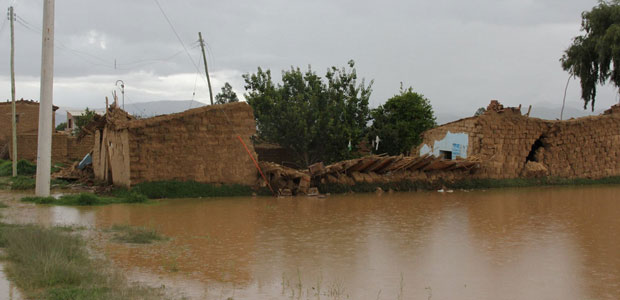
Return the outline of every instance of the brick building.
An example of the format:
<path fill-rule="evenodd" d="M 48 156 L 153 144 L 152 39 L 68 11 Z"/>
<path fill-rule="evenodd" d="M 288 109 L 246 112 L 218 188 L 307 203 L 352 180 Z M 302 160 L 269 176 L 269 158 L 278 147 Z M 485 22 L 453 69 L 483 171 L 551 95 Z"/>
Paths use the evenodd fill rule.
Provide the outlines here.
<path fill-rule="evenodd" d="M 39 103 L 34 101 L 21 99 L 22 100 L 16 101 L 16 113 L 17 135 L 28 134 L 32 134 L 36 136 L 38 133 L 39 107 Z M 12 101 L 7 101 L 0 103 L 0 157 L 9 158 L 9 150 L 12 138 Z M 57 106 L 53 106 L 54 113 L 59 108 Z M 53 113 L 53 125 L 55 121 L 54 114 Z"/>
<path fill-rule="evenodd" d="M 17 138 L 17 158 L 31 161 L 35 161 L 37 156 L 38 126 L 39 116 L 39 102 L 23 99 L 16 102 Z M 67 162 L 80 159 L 87 153 L 91 151 L 94 142 L 92 136 L 88 136 L 78 141 L 77 138 L 67 134 L 53 131 L 52 140 L 52 161 L 57 162 Z M 12 127 L 11 123 L 12 109 L 11 101 L 0 103 L 0 158 L 12 158 Z M 52 116 L 52 124 L 55 124 L 55 112 Z M 53 105 L 54 112 L 59 108 Z"/>
<path fill-rule="evenodd" d="M 601 115 L 561 121 L 546 120 L 524 116 L 518 108 L 505 108 L 496 101 L 492 101 L 484 114 L 452 122 L 427 131 L 423 135 L 423 142 L 416 150 L 420 155 L 431 154 L 449 159 L 464 159 L 480 161 L 480 167 L 472 176 L 480 178 L 512 178 L 534 176 L 549 176 L 567 178 L 600 178 L 620 175 L 620 107 L 615 106 Z"/>
<path fill-rule="evenodd" d="M 142 182 L 168 180 L 191 180 L 199 182 L 252 185 L 256 182 L 257 172 L 252 160 L 239 140 L 238 135 L 247 146 L 249 151 L 256 157 L 250 138 L 257 131 L 251 107 L 245 102 L 227 104 L 201 107 L 178 113 L 137 120 L 119 108 L 113 107 L 109 108 L 102 122 L 94 130 L 93 168 L 96 178 L 113 184 L 127 187 Z"/>

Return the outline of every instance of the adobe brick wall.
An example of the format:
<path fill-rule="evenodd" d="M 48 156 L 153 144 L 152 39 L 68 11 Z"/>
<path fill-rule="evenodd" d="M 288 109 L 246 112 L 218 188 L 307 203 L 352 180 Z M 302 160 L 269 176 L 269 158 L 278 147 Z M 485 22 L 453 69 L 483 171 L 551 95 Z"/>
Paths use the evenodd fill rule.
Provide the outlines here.
<path fill-rule="evenodd" d="M 16 114 L 18 115 L 17 130 L 17 134 L 30 133 L 38 133 L 39 102 L 20 100 L 16 102 Z M 11 138 L 12 132 L 11 118 L 12 116 L 12 106 L 11 102 L 0 102 L 0 145 L 9 142 Z M 53 122 L 55 122 L 55 118 L 53 114 Z"/>
<path fill-rule="evenodd" d="M 112 179 L 116 185 L 130 186 L 142 182 L 166 180 L 191 180 L 208 183 L 219 183 L 253 185 L 257 177 L 257 172 L 251 159 L 237 137 L 239 135 L 252 153 L 256 157 L 250 138 L 257 131 L 251 107 L 244 102 L 202 107 L 179 113 L 138 120 L 111 122 L 95 136 L 95 159 L 94 163 L 95 175 L 98 179 L 109 180 L 107 168 L 111 169 Z M 110 116 L 115 120 L 114 111 L 109 112 Z"/>
<path fill-rule="evenodd" d="M 52 136 L 52 162 L 69 162 L 82 159 L 86 154 L 92 151 L 94 140 L 93 136 L 87 136 L 78 142 L 76 137 L 61 133 L 54 133 Z M 22 133 L 24 134 L 19 134 L 17 139 L 18 159 L 23 159 L 31 161 L 36 161 L 38 148 L 37 147 L 38 133 Z M 10 147 L 10 155 L 12 158 L 12 147 Z M 12 144 L 10 140 L 8 144 Z"/>
<path fill-rule="evenodd" d="M 620 175 L 620 113 L 613 113 L 564 121 L 552 121 L 526 117 L 515 111 L 507 110 L 500 113 L 490 111 L 478 117 L 467 118 L 432 129 L 424 133 L 422 145 L 432 145 L 435 141 L 443 139 L 449 131 L 453 133 L 467 133 L 469 138 L 468 159 L 480 160 L 480 169 L 471 176 L 479 178 L 516 178 L 530 175 L 526 166 L 530 153 L 532 161 L 536 163 L 540 175 L 568 178 L 598 178 Z M 540 147 L 534 147 L 538 139 Z M 420 147 L 415 150 L 419 153 Z"/>

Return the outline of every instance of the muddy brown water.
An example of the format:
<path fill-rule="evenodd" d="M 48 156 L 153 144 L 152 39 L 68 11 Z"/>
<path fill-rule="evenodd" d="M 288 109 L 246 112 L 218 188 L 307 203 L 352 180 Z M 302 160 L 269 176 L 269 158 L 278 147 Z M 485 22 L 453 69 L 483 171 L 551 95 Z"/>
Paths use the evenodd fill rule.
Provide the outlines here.
<path fill-rule="evenodd" d="M 620 186 L 589 186 L 585 187 L 550 187 L 445 193 L 429 192 L 382 194 L 357 194 L 324 198 L 279 198 L 176 199 L 160 201 L 152 205 L 120 205 L 86 208 L 20 205 L 5 212 L 5 219 L 46 224 L 77 224 L 103 229 L 115 224 L 126 224 L 156 228 L 171 240 L 144 246 L 121 244 L 102 239 L 96 245 L 114 264 L 132 278 L 155 286 L 164 285 L 195 299 L 377 299 L 620 299 Z"/>

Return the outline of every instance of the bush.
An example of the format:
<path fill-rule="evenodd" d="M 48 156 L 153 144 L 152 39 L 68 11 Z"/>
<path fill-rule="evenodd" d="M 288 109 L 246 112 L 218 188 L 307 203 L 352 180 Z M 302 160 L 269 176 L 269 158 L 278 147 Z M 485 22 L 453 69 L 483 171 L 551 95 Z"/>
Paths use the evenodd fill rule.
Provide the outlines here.
<path fill-rule="evenodd" d="M 24 160 L 19 160 L 17 163 L 17 171 L 18 175 L 29 176 L 36 174 L 36 165 L 28 161 Z M 0 176 L 12 176 L 12 161 L 2 161 L 0 164 Z"/>
<path fill-rule="evenodd" d="M 11 190 L 25 190 L 34 189 L 36 185 L 36 182 L 34 178 L 27 177 L 23 176 L 18 176 L 10 179 L 11 184 L 10 186 Z"/>

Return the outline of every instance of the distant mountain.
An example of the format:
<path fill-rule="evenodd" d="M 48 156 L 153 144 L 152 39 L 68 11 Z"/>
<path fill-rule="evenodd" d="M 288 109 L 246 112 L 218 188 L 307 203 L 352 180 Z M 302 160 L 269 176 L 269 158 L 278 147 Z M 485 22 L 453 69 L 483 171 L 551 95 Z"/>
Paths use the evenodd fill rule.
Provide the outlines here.
<path fill-rule="evenodd" d="M 554 108 L 542 106 L 533 105 L 530 115 L 532 117 L 550 120 L 560 119 L 561 107 Z M 563 115 L 563 119 L 567 120 L 571 118 L 576 118 L 593 115 L 600 115 L 608 108 L 597 109 L 593 112 L 590 110 L 585 110 L 581 108 L 570 106 L 566 106 Z M 440 125 L 461 119 L 473 116 L 473 112 L 469 115 L 456 115 L 454 114 L 437 112 L 436 115 L 438 124 Z M 522 107 L 522 113 L 526 115 L 528 107 Z"/>
<path fill-rule="evenodd" d="M 198 101 L 186 100 L 162 100 L 164 101 L 141 102 L 137 103 L 125 104 L 125 110 L 129 113 L 133 115 L 145 118 L 160 115 L 181 112 L 193 108 L 205 106 L 206 104 Z M 56 125 L 67 121 L 67 110 L 76 110 L 85 109 L 85 107 L 80 108 L 72 107 L 60 107 L 56 112 Z M 96 110 L 102 109 L 104 108 L 96 108 Z"/>

